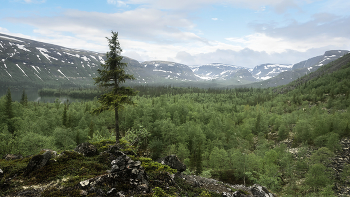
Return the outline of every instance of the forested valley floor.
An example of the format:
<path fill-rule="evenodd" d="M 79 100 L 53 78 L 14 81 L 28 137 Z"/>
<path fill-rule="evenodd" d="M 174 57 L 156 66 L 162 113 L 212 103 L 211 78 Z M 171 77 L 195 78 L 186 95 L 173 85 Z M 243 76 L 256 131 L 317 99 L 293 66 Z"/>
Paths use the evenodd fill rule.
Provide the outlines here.
<path fill-rule="evenodd" d="M 349 63 L 341 69 L 330 74 L 326 74 L 302 83 L 294 83 L 293 88 L 282 87 L 263 89 L 244 88 L 228 89 L 208 89 L 161 87 L 149 87 L 138 87 L 141 91 L 139 95 L 134 97 L 135 106 L 126 106 L 120 112 L 120 127 L 125 141 L 128 134 L 136 134 L 145 133 L 149 134 L 143 143 L 134 151 L 142 151 L 154 160 L 167 155 L 176 154 L 188 167 L 185 173 L 215 178 L 226 182 L 250 185 L 256 183 L 263 185 L 280 196 L 335 196 L 339 190 L 350 186 L 350 160 L 344 161 L 339 170 L 332 167 L 333 159 L 343 151 L 340 141 L 349 137 L 350 105 L 350 67 Z M 0 158 L 8 153 L 19 154 L 24 156 L 36 154 L 42 149 L 50 149 L 58 151 L 70 150 L 83 142 L 95 142 L 103 140 L 115 140 L 114 127 L 114 111 L 109 111 L 96 115 L 89 113 L 100 104 L 95 100 L 84 102 L 62 103 L 58 100 L 53 103 L 28 102 L 24 99 L 20 102 L 8 101 L 8 95 L 0 98 Z"/>

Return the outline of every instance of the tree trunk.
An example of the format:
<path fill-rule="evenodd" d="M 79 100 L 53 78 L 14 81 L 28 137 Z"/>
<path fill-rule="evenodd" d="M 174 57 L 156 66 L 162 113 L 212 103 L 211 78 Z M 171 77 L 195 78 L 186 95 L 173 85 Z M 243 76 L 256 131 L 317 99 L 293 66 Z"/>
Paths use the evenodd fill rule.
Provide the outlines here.
<path fill-rule="evenodd" d="M 115 125 L 116 139 L 116 143 L 119 143 L 120 136 L 119 127 L 119 118 L 118 109 L 118 105 L 116 105 L 115 108 Z"/>
<path fill-rule="evenodd" d="M 116 139 L 116 144 L 118 144 L 120 139 L 119 124 L 119 113 L 118 115 L 119 108 L 119 104 L 117 104 L 119 103 L 115 104 L 115 123 Z M 118 88 L 119 88 L 117 75 L 114 75 L 115 90 L 114 94 L 117 95 L 118 95 Z M 117 63 L 116 66 L 117 67 L 118 67 Z"/>

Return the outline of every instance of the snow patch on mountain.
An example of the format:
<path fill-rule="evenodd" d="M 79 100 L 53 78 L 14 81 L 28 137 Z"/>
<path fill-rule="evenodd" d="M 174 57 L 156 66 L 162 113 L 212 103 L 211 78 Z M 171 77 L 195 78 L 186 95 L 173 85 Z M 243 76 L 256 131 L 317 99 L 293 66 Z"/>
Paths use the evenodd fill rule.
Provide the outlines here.
<path fill-rule="evenodd" d="M 36 47 L 37 51 L 38 49 L 42 55 L 51 62 L 50 58 L 55 60 L 59 60 L 56 58 L 52 57 L 47 54 L 48 53 L 50 52 L 47 50 L 47 49 L 39 47 Z"/>
<path fill-rule="evenodd" d="M 59 69 L 58 68 L 58 72 L 60 72 L 65 78 L 69 80 L 67 76 Z"/>
<path fill-rule="evenodd" d="M 35 66 L 32 66 L 33 70 L 34 69 L 38 74 L 39 72 Z"/>
<path fill-rule="evenodd" d="M 43 81 L 40 76 L 39 77 L 37 73 L 33 73 L 42 81 Z"/>
<path fill-rule="evenodd" d="M 17 47 L 22 50 L 26 51 L 31 52 L 31 51 L 25 48 L 24 45 L 16 44 Z"/>
<path fill-rule="evenodd" d="M 100 56 L 98 56 L 101 63 L 104 64 L 105 64 L 105 60 Z"/>
<path fill-rule="evenodd" d="M 15 65 L 22 71 L 24 75 L 28 77 L 27 75 L 18 64 Z"/>
<path fill-rule="evenodd" d="M 12 76 L 5 68 L 5 70 L 10 77 L 12 78 Z"/>

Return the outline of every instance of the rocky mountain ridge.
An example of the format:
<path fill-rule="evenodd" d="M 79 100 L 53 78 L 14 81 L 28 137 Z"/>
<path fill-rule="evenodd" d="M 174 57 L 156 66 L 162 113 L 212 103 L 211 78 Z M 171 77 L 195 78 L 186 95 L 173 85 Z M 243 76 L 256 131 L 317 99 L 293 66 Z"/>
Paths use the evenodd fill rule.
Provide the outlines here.
<path fill-rule="evenodd" d="M 96 77 L 96 71 L 105 60 L 105 54 L 82 50 L 71 49 L 55 45 L 7 35 L 5 34 L 0 34 L 0 86 L 58 86 L 62 87 L 67 86 L 93 86 L 93 77 Z M 198 82 L 215 81 L 221 84 L 221 86 L 250 84 L 256 82 L 264 81 L 265 86 L 269 87 L 282 84 L 286 84 L 295 79 L 292 75 L 297 72 L 297 76 L 302 76 L 315 70 L 319 67 L 328 63 L 350 52 L 342 50 L 336 50 L 332 51 L 328 51 L 323 55 L 312 58 L 293 65 L 283 64 L 262 64 L 253 68 L 249 68 L 227 64 L 215 63 L 198 66 L 190 66 L 173 62 L 161 61 L 152 61 L 140 62 L 124 56 L 124 62 L 129 63 L 126 72 L 134 75 L 136 79 L 133 83 L 142 84 L 174 84 L 184 82 Z M 289 76 L 280 77 L 281 72 Z M 270 82 L 269 79 L 279 82 Z"/>

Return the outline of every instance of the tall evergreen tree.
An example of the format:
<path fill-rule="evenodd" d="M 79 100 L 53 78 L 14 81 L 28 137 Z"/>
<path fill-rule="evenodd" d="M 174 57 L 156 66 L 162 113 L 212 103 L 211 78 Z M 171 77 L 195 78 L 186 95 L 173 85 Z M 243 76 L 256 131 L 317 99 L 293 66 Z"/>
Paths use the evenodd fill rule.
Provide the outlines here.
<path fill-rule="evenodd" d="M 20 102 L 23 106 L 27 106 L 28 101 L 27 94 L 26 95 L 25 90 L 23 90 L 22 96 Z"/>
<path fill-rule="evenodd" d="M 110 51 L 106 55 L 107 60 L 106 60 L 105 64 L 101 64 L 102 69 L 98 69 L 99 77 L 94 78 L 95 82 L 100 87 L 110 91 L 100 96 L 99 101 L 102 105 L 98 108 L 93 110 L 96 114 L 106 110 L 115 110 L 115 125 L 116 139 L 116 143 L 118 143 L 120 138 L 119 123 L 119 117 L 118 112 L 121 107 L 125 104 L 134 104 L 130 97 L 136 95 L 136 91 L 131 88 L 127 87 L 121 86 L 127 79 L 135 79 L 133 76 L 125 73 L 124 68 L 128 65 L 122 62 L 123 57 L 120 55 L 122 51 L 118 39 L 118 33 L 112 31 L 112 35 L 111 39 L 107 38 L 109 45 Z"/>
<path fill-rule="evenodd" d="M 6 120 L 8 128 L 8 131 L 12 133 L 13 135 L 14 131 L 14 127 L 12 121 L 13 116 L 14 118 L 12 107 L 12 98 L 10 89 L 8 87 L 8 89 L 5 99 L 5 112 Z"/>
<path fill-rule="evenodd" d="M 62 117 L 62 124 L 67 127 L 68 125 L 67 109 L 67 104 L 64 104 L 64 109 Z"/>

